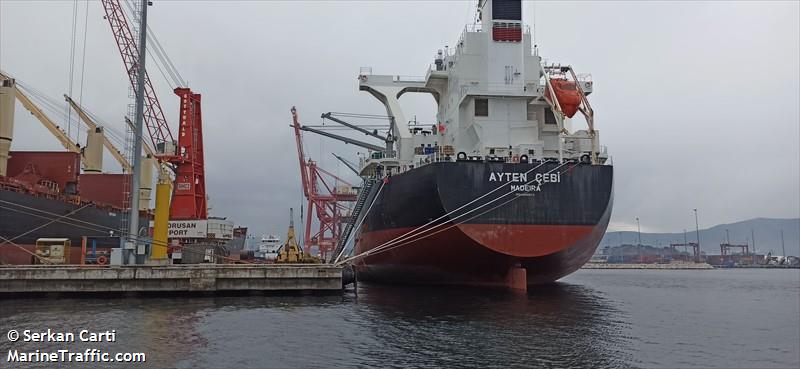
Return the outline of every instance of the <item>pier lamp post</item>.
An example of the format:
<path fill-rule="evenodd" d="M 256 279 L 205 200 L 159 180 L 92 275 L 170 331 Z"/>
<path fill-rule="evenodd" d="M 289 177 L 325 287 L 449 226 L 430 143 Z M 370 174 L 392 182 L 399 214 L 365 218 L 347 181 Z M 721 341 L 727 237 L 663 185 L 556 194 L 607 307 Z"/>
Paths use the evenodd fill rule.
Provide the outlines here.
<path fill-rule="evenodd" d="M 640 221 L 639 217 L 636 217 L 637 227 L 637 235 L 638 241 L 637 248 L 640 264 L 642 261 L 642 257 L 641 248 L 642 244 L 641 240 Z"/>
<path fill-rule="evenodd" d="M 696 223 L 696 231 L 698 250 L 698 254 L 696 258 L 695 262 L 699 262 L 700 252 L 701 248 L 700 247 L 700 243 L 699 226 L 697 208 L 693 209 L 695 217 Z"/>
<path fill-rule="evenodd" d="M 640 224 L 640 220 L 637 216 L 636 220 L 637 222 L 637 228 L 638 244 L 640 245 L 642 244 L 641 237 Z"/>

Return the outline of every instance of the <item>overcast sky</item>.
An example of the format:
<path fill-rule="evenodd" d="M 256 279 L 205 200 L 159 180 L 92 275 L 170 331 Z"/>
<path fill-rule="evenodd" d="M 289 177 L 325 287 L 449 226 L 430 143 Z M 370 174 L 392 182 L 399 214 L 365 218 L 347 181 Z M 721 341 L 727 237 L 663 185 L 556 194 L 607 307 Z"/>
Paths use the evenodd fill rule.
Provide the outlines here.
<path fill-rule="evenodd" d="M 800 7 L 798 2 L 541 2 L 524 4 L 525 22 L 534 25 L 541 55 L 549 61 L 572 64 L 579 73 L 592 73 L 596 88 L 590 97 L 602 145 L 607 145 L 615 166 L 615 202 L 611 230 L 628 230 L 640 216 L 643 231 L 674 231 L 693 226 L 692 208 L 699 208 L 701 228 L 756 217 L 800 217 Z M 371 66 L 376 74 L 423 75 L 436 50 L 455 43 L 466 23 L 471 23 L 476 1 L 290 1 L 200 1 L 155 1 L 148 14 L 149 24 L 191 88 L 203 95 L 207 185 L 214 215 L 226 216 L 258 233 L 285 233 L 289 207 L 299 208 L 302 196 L 289 110 L 295 104 L 305 124 L 320 124 L 319 114 L 329 111 L 386 114 L 381 104 L 367 93 L 359 92 L 356 77 L 361 66 Z M 0 69 L 55 98 L 69 91 L 74 1 L 0 0 Z M 99 0 L 87 3 L 79 1 L 72 96 L 82 95 L 83 105 L 120 130 L 129 103 L 127 78 Z M 60 150 L 58 142 L 18 104 L 12 150 Z M 355 159 L 354 148 L 306 135 L 306 153 L 334 173 L 357 180 L 329 154 L 334 150 Z M 407 116 L 433 123 L 436 108 L 432 97 L 407 93 L 401 100 Z M 155 70 L 148 68 L 174 131 L 177 118 L 177 96 Z M 107 167 L 113 168 L 111 156 L 106 156 Z M 86 58 L 82 62 L 84 34 Z"/>

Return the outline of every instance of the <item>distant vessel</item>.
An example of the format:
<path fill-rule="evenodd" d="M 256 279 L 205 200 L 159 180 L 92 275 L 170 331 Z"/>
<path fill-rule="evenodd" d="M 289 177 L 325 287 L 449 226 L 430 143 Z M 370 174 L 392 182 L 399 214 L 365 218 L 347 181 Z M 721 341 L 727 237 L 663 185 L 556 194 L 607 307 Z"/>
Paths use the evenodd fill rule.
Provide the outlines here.
<path fill-rule="evenodd" d="M 454 49 L 441 49 L 424 77 L 414 78 L 392 75 L 373 75 L 370 68 L 363 68 L 359 76 L 360 90 L 369 92 L 383 103 L 392 122 L 386 151 L 378 147 L 361 160 L 360 175 L 368 179 L 362 207 L 367 209 L 356 217 L 360 232 L 355 240 L 355 265 L 360 279 L 386 282 L 502 286 L 524 289 L 528 285 L 552 282 L 577 270 L 591 258 L 605 232 L 613 207 L 613 169 L 605 149 L 599 146 L 599 132 L 595 130 L 593 112 L 586 97 L 594 90 L 590 77 L 577 75 L 570 65 L 544 65 L 535 47 L 531 47 L 531 34 L 522 21 L 522 5 L 520 0 L 479 0 L 479 23 L 466 27 Z M 398 102 L 399 97 L 410 92 L 430 93 L 438 103 L 437 123 L 425 126 L 413 125 L 405 116 Z M 573 131 L 571 118 L 579 111 L 585 118 L 588 129 Z"/>
<path fill-rule="evenodd" d="M 269 260 L 275 260 L 282 245 L 281 240 L 279 237 L 269 234 L 271 235 L 264 235 L 259 243 L 258 248 L 255 252 L 255 257 L 260 259 Z"/>

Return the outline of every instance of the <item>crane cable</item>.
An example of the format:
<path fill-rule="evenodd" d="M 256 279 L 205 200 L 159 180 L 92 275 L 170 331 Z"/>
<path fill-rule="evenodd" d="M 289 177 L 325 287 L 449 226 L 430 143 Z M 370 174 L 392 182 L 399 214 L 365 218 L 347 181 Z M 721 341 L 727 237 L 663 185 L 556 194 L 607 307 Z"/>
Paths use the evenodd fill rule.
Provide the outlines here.
<path fill-rule="evenodd" d="M 186 87 L 186 83 L 172 62 L 172 61 L 150 27 L 147 25 L 147 34 L 148 40 L 153 42 L 148 43 L 147 51 L 150 51 L 150 55 L 155 55 L 154 61 L 156 61 L 156 65 L 165 81 L 175 87 Z M 135 14 L 136 12 L 131 4 L 129 0 L 123 0 L 130 14 Z M 170 77 L 166 77 L 168 73 Z M 166 74 L 164 71 L 166 68 Z"/>
<path fill-rule="evenodd" d="M 86 47 L 88 31 L 88 17 L 89 1 L 87 0 L 85 8 L 84 31 L 83 29 L 84 36 L 83 41 L 82 60 L 80 86 L 79 98 L 78 105 L 82 107 L 83 105 L 82 101 L 84 85 L 84 80 L 86 60 Z M 79 141 L 80 133 L 80 128 L 78 131 L 78 137 L 75 141 Z M 80 125 L 80 118 L 78 118 L 78 125 Z M 67 103 L 69 109 L 69 103 Z"/>
<path fill-rule="evenodd" d="M 51 222 L 16 237 L 9 239 L 12 241 L 29 233 L 52 223 L 56 222 L 96 232 L 103 232 L 110 231 L 119 232 L 121 236 L 129 236 L 128 232 L 99 224 L 76 219 L 69 216 L 71 214 L 62 215 L 26 206 L 3 200 L 0 200 L 0 203 L 6 203 L 14 205 L 15 207 L 0 205 L 0 208 L 44 219 L 52 220 Z M 131 237 L 139 241 L 148 241 L 153 246 L 169 248 L 169 244 L 158 242 L 149 238 L 138 235 Z M 12 242 L 9 242 L 7 238 L 0 236 L 0 248 L 6 243 L 22 248 L 22 246 L 17 245 Z M 220 255 L 216 255 L 221 259 L 249 263 L 242 260 Z M 202 251 L 187 249 L 181 249 L 182 252 L 201 254 L 206 254 Z M 19 208 L 27 209 L 49 215 L 42 215 L 18 209 Z M 91 205 L 87 204 L 81 208 Z"/>
<path fill-rule="evenodd" d="M 369 212 L 374 204 L 377 200 L 380 194 L 386 183 L 386 182 L 382 181 L 380 186 L 366 210 L 364 214 L 365 214 L 357 224 L 351 229 L 351 233 L 347 236 L 354 235 L 353 230 L 358 230 L 361 226 L 366 218 L 366 216 Z M 342 255 L 344 254 L 348 240 L 345 240 L 342 249 L 335 259 L 334 264 L 338 263 Z M 355 246 L 355 240 L 352 245 Z M 350 239 L 350 237 L 347 238 Z"/>
<path fill-rule="evenodd" d="M 78 0 L 73 0 L 72 28 L 71 39 L 70 53 L 69 60 L 69 80 L 68 87 L 69 93 L 71 96 L 73 91 L 74 71 L 75 45 L 76 41 L 77 13 L 78 4 Z M 71 112 L 69 104 L 66 104 L 65 107 L 68 119 L 67 124 L 67 136 L 70 136 L 71 132 L 71 127 L 72 123 L 71 118 Z"/>
<path fill-rule="evenodd" d="M 413 242 L 419 241 L 420 240 L 448 230 L 452 228 L 488 213 L 505 205 L 517 199 L 519 197 L 512 197 L 512 198 L 502 203 L 469 218 L 463 221 L 449 225 L 448 227 L 441 229 L 429 234 L 424 235 L 414 239 L 407 240 L 399 244 L 392 245 L 376 253 L 380 253 L 392 250 Z"/>
<path fill-rule="evenodd" d="M 448 223 L 442 223 L 436 224 L 427 229 L 424 228 L 444 218 L 452 215 L 458 211 L 476 202 L 506 186 L 507 185 L 503 184 L 479 197 L 429 222 L 365 252 L 345 259 L 338 263 L 341 264 L 374 254 L 379 253 L 391 248 L 401 242 L 410 241 L 402 244 L 403 245 L 433 235 L 434 233 L 419 237 L 424 233 Z M 515 192 L 511 190 L 482 205 L 476 207 L 458 216 L 449 219 L 451 222 L 483 208 Z M 526 175 L 549 162 L 545 161 L 525 172 Z M 559 169 L 569 163 L 565 162 L 545 173 L 548 174 Z M 474 218 L 471 218 L 452 225 L 456 226 Z M 518 197 L 512 197 L 512 199 L 500 205 L 502 206 L 512 201 Z M 529 185 L 536 181 L 536 178 L 524 184 Z M 494 210 L 496 207 L 489 210 Z"/>
<path fill-rule="evenodd" d="M 417 233 L 423 233 L 446 223 L 434 224 L 435 223 L 482 199 L 506 186 L 504 184 L 486 193 L 439 217 L 431 221 L 389 241 L 369 251 L 377 250 L 382 247 L 389 246 L 394 243 L 402 241 L 418 235 Z M 547 162 L 543 162 L 524 173 L 527 174 L 543 166 Z M 428 229 L 423 228 L 435 224 Z M 471 211 L 479 209 L 481 207 L 477 207 Z M 503 195 L 495 199 L 496 200 L 506 195 Z M 462 216 L 468 214 L 468 213 L 460 215 Z M 450 221 L 457 219 L 458 218 L 454 218 Z M 488 203 L 483 205 L 483 206 L 488 205 Z"/>
<path fill-rule="evenodd" d="M 68 215 L 61 215 L 43 210 L 27 206 L 4 200 L 0 200 L 0 203 L 5 203 L 13 205 L 17 208 L 0 205 L 1 208 L 45 219 L 54 220 L 49 223 L 57 222 L 97 232 L 102 232 L 111 231 L 118 232 L 122 235 L 126 236 L 130 234 L 125 231 L 95 223 L 73 218 Z M 157 243 L 149 238 L 140 237 L 138 234 L 130 237 L 140 241 L 150 241 L 152 246 L 167 247 L 170 245 L 159 242 Z M 49 215 L 49 216 L 37 214 L 20 210 L 18 208 L 26 209 Z M 203 252 L 195 250 L 181 250 L 190 252 L 203 253 Z M 229 257 L 221 256 L 217 256 L 224 259 L 237 260 Z M 22 236 L 18 236 L 11 240 L 15 239 Z M 85 207 L 91 204 L 86 204 Z M 67 219 L 68 221 L 62 220 Z"/>
<path fill-rule="evenodd" d="M 47 112 L 53 114 L 53 116 L 61 120 L 66 120 L 67 116 L 61 109 L 61 101 L 53 98 L 47 95 L 41 91 L 27 84 L 20 80 L 16 80 L 17 87 L 39 105 L 37 106 Z M 104 128 L 105 136 L 114 142 L 116 146 L 122 146 L 124 143 L 124 134 L 119 131 L 119 129 L 109 124 L 101 119 L 95 114 L 81 106 L 81 110 L 96 123 Z M 82 121 L 78 120 L 79 128 Z M 84 121 L 84 128 L 88 128 Z"/>
<path fill-rule="evenodd" d="M 0 3 L 0 69 L 2 69 L 2 65 L 3 45 L 2 41 L 3 37 L 3 30 L 2 32 L 3 26 L 3 19 L 2 21 L 3 15 L 2 9 L 4 4 Z"/>
<path fill-rule="evenodd" d="M 426 238 L 457 226 L 496 209 L 518 198 L 519 197 L 513 197 L 501 204 L 479 214 L 457 223 L 452 224 L 447 227 L 428 234 L 422 235 L 424 233 L 448 223 L 443 223 L 437 224 L 414 235 L 409 234 L 419 230 L 429 224 L 436 221 L 435 220 L 406 233 L 375 248 L 365 251 L 365 252 L 342 261 L 341 263 L 345 263 L 355 259 L 368 256 L 372 254 L 377 254 Z M 453 221 L 489 205 L 514 192 L 510 191 L 486 203 L 451 219 Z M 565 163 L 547 172 L 548 174 L 566 164 Z M 437 219 L 450 215 L 459 209 L 455 210 Z M 537 180 L 533 180 L 526 183 L 527 186 Z M 471 203 L 479 199 L 474 199 Z"/>
<path fill-rule="evenodd" d="M 40 260 L 43 260 L 43 258 L 36 254 L 13 242 L 14 241 L 24 236 L 58 221 L 62 218 L 67 217 L 80 211 L 89 206 L 91 204 L 87 204 L 66 214 L 50 220 L 50 221 L 43 224 L 27 231 L 12 238 L 7 238 L 0 235 L 0 246 L 5 244 L 9 244 L 15 246 L 20 249 L 36 257 Z"/>
<path fill-rule="evenodd" d="M 52 219 L 48 222 L 36 227 L 29 230 L 12 238 L 6 239 L 8 243 L 13 241 L 51 224 L 59 221 L 60 219 L 68 217 L 82 210 L 91 204 L 86 204 L 77 209 L 73 210 L 68 213 L 64 215 L 60 215 L 56 218 Z"/>

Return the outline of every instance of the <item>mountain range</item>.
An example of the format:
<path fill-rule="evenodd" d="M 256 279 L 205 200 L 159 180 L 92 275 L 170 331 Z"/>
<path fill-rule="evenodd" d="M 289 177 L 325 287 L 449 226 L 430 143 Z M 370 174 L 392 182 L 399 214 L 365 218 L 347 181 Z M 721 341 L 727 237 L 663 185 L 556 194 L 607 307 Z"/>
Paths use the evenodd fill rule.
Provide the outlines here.
<path fill-rule="evenodd" d="M 800 218 L 787 219 L 765 218 L 756 218 L 728 224 L 722 224 L 699 230 L 701 250 L 711 255 L 720 254 L 720 243 L 727 243 L 728 236 L 731 244 L 748 244 L 753 252 L 753 237 L 755 241 L 755 251 L 759 254 L 765 254 L 770 251 L 775 255 L 783 255 L 781 236 L 783 230 L 783 241 L 787 255 L 800 255 Z M 684 243 L 684 234 L 682 230 L 680 232 L 670 233 L 641 233 L 641 244 L 657 247 L 665 247 L 672 243 Z M 617 246 L 623 244 L 638 244 L 638 232 L 624 231 L 606 233 L 601 243 L 600 248 L 607 246 Z M 685 234 L 687 242 L 697 242 L 697 236 L 696 229 L 687 229 Z"/>

